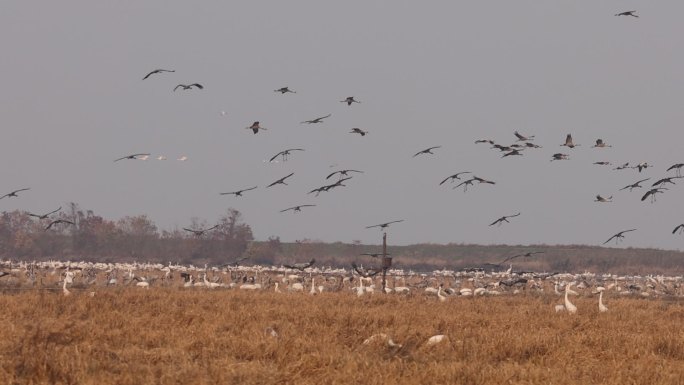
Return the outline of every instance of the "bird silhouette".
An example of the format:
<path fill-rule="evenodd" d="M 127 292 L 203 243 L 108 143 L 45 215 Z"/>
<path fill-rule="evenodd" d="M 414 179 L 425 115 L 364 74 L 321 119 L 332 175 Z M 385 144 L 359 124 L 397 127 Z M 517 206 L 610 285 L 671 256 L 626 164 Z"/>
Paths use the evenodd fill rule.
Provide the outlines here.
<path fill-rule="evenodd" d="M 434 146 L 420 151 L 413 155 L 413 157 L 415 157 L 422 154 L 435 154 L 431 151 L 438 148 L 441 148 L 441 146 Z"/>
<path fill-rule="evenodd" d="M 357 263 L 352 262 L 352 268 L 361 276 L 365 278 L 373 277 L 374 276 L 378 274 L 381 270 L 364 269 L 363 267 L 360 267 L 355 264 Z"/>
<path fill-rule="evenodd" d="M 277 184 L 280 184 L 287 185 L 287 183 L 285 183 L 285 180 L 293 175 L 294 175 L 294 173 L 290 173 L 290 174 L 286 176 L 279 179 L 265 187 L 271 187 Z"/>
<path fill-rule="evenodd" d="M 656 201 L 656 194 L 661 193 L 665 193 L 663 192 L 669 189 L 665 188 L 661 187 L 662 188 L 654 188 L 649 190 L 642 196 L 641 201 L 642 201 L 646 200 L 650 195 L 650 202 L 653 203 Z"/>
<path fill-rule="evenodd" d="M 529 142 L 526 142 L 524 143 L 525 147 L 530 148 L 542 148 L 542 146 Z"/>
<path fill-rule="evenodd" d="M 59 211 L 63 208 L 60 206 L 59 208 L 46 214 L 39 215 L 30 213 L 27 214 L 30 216 L 35 217 L 41 219 L 47 219 L 49 215 L 50 215 Z"/>
<path fill-rule="evenodd" d="M 639 188 L 644 187 L 640 185 L 640 184 L 646 181 L 650 180 L 650 178 L 645 178 L 634 183 L 626 186 L 620 189 L 620 191 L 630 188 L 629 189 L 630 193 L 634 188 Z"/>
<path fill-rule="evenodd" d="M 290 269 L 294 269 L 302 271 L 312 266 L 316 261 L 312 258 L 309 262 L 303 263 L 287 264 L 283 264 L 283 266 Z"/>
<path fill-rule="evenodd" d="M 560 160 L 569 160 L 569 155 L 567 154 L 560 153 L 556 153 L 552 155 L 552 157 L 551 161 Z"/>
<path fill-rule="evenodd" d="M 196 237 L 200 237 L 204 235 L 206 232 L 210 231 L 219 227 L 220 226 L 216 225 L 214 226 L 209 228 L 203 229 L 195 229 L 183 228 L 183 230 L 193 233 Z"/>
<path fill-rule="evenodd" d="M 539 251 L 535 251 L 533 252 L 529 252 L 522 254 L 518 254 L 507 258 L 500 262 L 498 265 L 502 265 L 504 263 L 520 257 L 524 257 L 527 258 L 531 257 L 536 254 L 541 254 L 545 252 Z"/>
<path fill-rule="evenodd" d="M 283 161 L 287 161 L 288 157 L 289 156 L 291 151 L 304 151 L 304 149 L 300 148 L 291 148 L 293 149 L 288 149 L 281 151 L 276 154 L 271 158 L 270 158 L 269 162 L 273 162 L 278 156 L 281 156 Z"/>
<path fill-rule="evenodd" d="M 596 139 L 596 141 L 595 145 L 592 146 L 592 148 L 599 148 L 612 147 L 612 146 L 607 144 L 601 139 Z"/>
<path fill-rule="evenodd" d="M 611 162 L 607 161 L 600 161 L 592 163 L 596 165 L 600 165 L 607 166 L 612 165 Z"/>
<path fill-rule="evenodd" d="M 676 170 L 676 175 L 679 176 L 681 175 L 681 168 L 684 167 L 684 163 L 678 163 L 669 167 L 666 171 Z"/>
<path fill-rule="evenodd" d="M 189 90 L 193 88 L 191 87 L 195 87 L 199 89 L 203 89 L 204 88 L 201 84 L 197 83 L 194 83 L 189 85 L 179 84 L 172 90 L 175 91 L 179 88 L 181 88 L 184 90 Z"/>
<path fill-rule="evenodd" d="M 520 211 L 519 213 L 512 215 L 507 216 L 503 216 L 499 218 L 493 222 L 488 225 L 491 226 L 496 225 L 500 226 L 503 222 L 510 223 L 508 220 L 510 218 L 516 217 L 521 215 Z"/>
<path fill-rule="evenodd" d="M 564 146 L 569 148 L 573 148 L 581 145 L 578 144 L 574 144 L 573 139 L 571 134 L 567 134 L 566 139 L 564 144 L 561 144 L 561 146 Z"/>
<path fill-rule="evenodd" d="M 328 114 L 328 115 L 321 117 L 320 117 L 310 120 L 303 121 L 299 124 L 303 124 L 305 123 L 309 124 L 322 123 L 323 119 L 325 119 L 331 116 L 331 114 Z"/>
<path fill-rule="evenodd" d="M 175 72 L 175 70 L 174 70 L 157 69 L 152 71 L 146 75 L 145 76 L 142 80 L 144 80 L 148 78 L 150 76 L 154 74 L 156 74 L 164 72 Z"/>
<path fill-rule="evenodd" d="M 678 179 L 683 177 L 681 176 L 676 176 L 672 177 L 669 177 L 663 178 L 657 181 L 652 184 L 652 187 L 660 185 L 664 185 L 669 183 L 674 185 L 673 179 Z"/>
<path fill-rule="evenodd" d="M 674 234 L 678 232 L 679 230 L 679 234 L 683 234 L 684 232 L 684 224 L 679 224 L 681 225 L 676 226 L 672 232 L 672 234 Z"/>
<path fill-rule="evenodd" d="M 487 139 L 479 139 L 475 141 L 475 144 L 486 143 L 490 144 L 491 145 L 495 145 L 495 142 L 493 140 Z"/>
<path fill-rule="evenodd" d="M 628 168 L 630 168 L 629 163 L 630 162 L 627 162 L 614 168 L 613 170 L 622 170 Z"/>
<path fill-rule="evenodd" d="M 631 229 L 629 230 L 625 230 L 617 233 L 612 236 L 606 241 L 602 244 L 605 244 L 609 242 L 613 239 L 617 240 L 616 241 L 616 244 L 621 240 L 624 238 L 624 233 L 625 233 L 637 230 L 635 229 Z"/>
<path fill-rule="evenodd" d="M 295 213 L 297 212 L 301 212 L 301 208 L 306 207 L 314 207 L 317 205 L 307 204 L 305 205 L 299 205 L 295 206 L 282 210 L 279 211 L 281 212 L 285 212 L 291 210 Z"/>
<path fill-rule="evenodd" d="M 347 105 L 350 106 L 351 106 L 352 103 L 362 103 L 359 101 L 355 100 L 353 96 L 349 96 L 351 97 L 344 98 L 346 99 L 341 101 L 340 102 L 349 104 Z"/>
<path fill-rule="evenodd" d="M 615 14 L 614 16 L 631 16 L 636 18 L 640 17 L 634 13 L 637 11 L 635 10 L 631 11 L 626 11 Z"/>
<path fill-rule="evenodd" d="M 363 173 L 363 171 L 356 170 L 352 169 L 344 169 L 346 170 L 341 170 L 335 171 L 328 175 L 325 179 L 328 179 L 337 174 L 341 175 L 340 176 L 340 177 L 344 176 L 348 176 L 349 171 L 350 172 Z"/>
<path fill-rule="evenodd" d="M 63 219 L 58 219 L 50 222 L 45 229 L 45 231 L 49 230 L 51 228 L 55 225 L 60 224 L 64 224 L 75 225 L 75 223 L 71 221 Z"/>
<path fill-rule="evenodd" d="M 373 258 L 377 258 L 383 256 L 383 255 L 383 253 L 362 253 L 359 255 L 369 256 Z M 390 253 L 386 253 L 385 255 L 391 255 Z"/>
<path fill-rule="evenodd" d="M 243 196 L 242 193 L 248 191 L 256 189 L 259 186 L 255 186 L 253 187 L 231 192 L 220 193 L 220 195 L 236 195 L 234 196 L 239 197 Z"/>
<path fill-rule="evenodd" d="M 605 198 L 600 195 L 596 195 L 596 199 L 593 201 L 598 202 L 605 203 L 612 202 L 612 196 Z"/>
<path fill-rule="evenodd" d="M 455 174 L 449 176 L 442 180 L 439 184 L 440 185 L 444 184 L 446 181 L 451 180 L 452 182 L 455 180 L 460 180 L 459 176 L 464 174 L 468 174 L 472 172 L 465 171 L 467 172 L 459 172 Z"/>
<path fill-rule="evenodd" d="M 510 151 L 502 155 L 502 159 L 503 157 L 512 156 L 521 156 L 524 154 L 519 150 L 515 149 L 515 150 Z"/>
<path fill-rule="evenodd" d="M 401 220 L 397 220 L 379 224 L 376 225 L 366 226 L 367 230 L 369 228 L 379 227 L 382 230 L 386 229 L 390 224 L 402 222 L 404 221 L 402 218 Z"/>
<path fill-rule="evenodd" d="M 362 136 L 365 136 L 368 132 L 369 131 L 365 131 L 359 128 L 352 128 L 350 132 L 350 133 L 354 133 L 358 134 Z"/>
<path fill-rule="evenodd" d="M 133 154 L 122 157 L 114 160 L 114 162 L 115 162 L 126 159 L 142 159 L 142 157 L 147 157 L 151 155 L 148 153 L 139 153 L 137 154 Z"/>
<path fill-rule="evenodd" d="M 651 165 L 650 165 L 646 162 L 642 162 L 638 164 L 635 166 L 633 166 L 630 168 L 637 169 L 639 173 L 640 172 L 645 169 L 653 166 Z"/>
<path fill-rule="evenodd" d="M 533 135 L 529 136 L 525 136 L 521 134 L 517 131 L 515 131 L 514 134 L 517 138 L 517 141 L 523 141 L 525 142 L 533 140 L 535 136 Z"/>
<path fill-rule="evenodd" d="M 290 93 L 296 93 L 296 91 L 290 90 L 289 87 L 286 86 L 275 90 L 273 91 L 275 92 L 280 92 L 281 94 Z"/>
<path fill-rule="evenodd" d="M 18 197 L 17 193 L 30 190 L 30 188 L 25 188 L 21 189 L 15 190 L 2 196 L 0 196 L 0 199 L 2 199 L 6 197 L 10 198 L 11 197 Z"/>
<path fill-rule="evenodd" d="M 260 131 L 258 130 L 267 130 L 267 128 L 261 127 L 259 121 L 255 121 L 251 126 L 245 128 L 252 130 L 254 134 L 256 134 Z"/>

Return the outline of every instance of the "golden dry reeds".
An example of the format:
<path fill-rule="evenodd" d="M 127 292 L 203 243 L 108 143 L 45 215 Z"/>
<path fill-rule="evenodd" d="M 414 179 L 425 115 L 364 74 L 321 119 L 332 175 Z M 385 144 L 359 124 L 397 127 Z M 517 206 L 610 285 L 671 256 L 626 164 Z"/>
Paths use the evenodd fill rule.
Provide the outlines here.
<path fill-rule="evenodd" d="M 358 298 L 350 293 L 325 293 L 315 296 L 300 293 L 248 292 L 237 290 L 186 290 L 175 288 L 131 288 L 99 289 L 93 298 L 86 291 L 64 296 L 59 292 L 33 291 L 1 295 L 0 362 L 0 384 L 16 384 L 355 384 L 629 384 L 684 383 L 684 333 L 681 327 L 684 309 L 680 303 L 646 299 L 603 297 L 610 310 L 599 314 L 596 296 L 573 297 L 579 314 L 555 313 L 553 307 L 563 300 L 553 295 L 532 295 L 467 298 L 450 298 L 442 304 L 434 297 L 373 294 Z M 382 337 L 363 345 L 365 339 L 382 332 L 402 347 L 390 347 Z M 430 335 L 445 334 L 445 341 L 429 347 L 425 344 Z"/>

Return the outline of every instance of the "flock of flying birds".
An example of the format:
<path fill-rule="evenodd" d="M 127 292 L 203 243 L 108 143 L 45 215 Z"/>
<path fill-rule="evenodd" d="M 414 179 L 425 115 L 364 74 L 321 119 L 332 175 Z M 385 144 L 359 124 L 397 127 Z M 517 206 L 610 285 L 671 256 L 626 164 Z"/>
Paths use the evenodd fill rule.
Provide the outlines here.
<path fill-rule="evenodd" d="M 535 135 L 524 135 L 515 130 L 516 143 L 501 146 L 490 139 L 480 139 L 475 141 L 476 144 L 486 143 L 502 153 L 501 158 L 523 156 L 526 150 L 543 148 L 534 142 Z M 648 200 L 654 204 L 657 195 L 669 191 L 667 185 L 675 185 L 675 180 L 683 178 L 681 171 L 684 163 L 678 163 L 667 168 L 667 172 L 674 171 L 675 175 L 661 178 L 652 183 L 642 196 L 641 201 Z M 460 171 L 444 178 L 439 184 L 460 182 L 451 188 L 455 189 L 461 187 L 465 193 L 469 187 L 484 184 L 494 185 L 496 182 L 479 177 L 468 171 Z M 352 179 L 351 173 L 363 173 L 363 171 L 351 169 L 341 169 L 333 172 L 327 176 L 326 181 L 337 175 L 337 180 L 311 190 L 307 193 L 318 195 L 346 185 L 342 183 Z M 280 151 L 270 158 L 269 163 L 278 160 L 287 161 L 292 152 L 305 150 L 302 148 L 291 148 Z M 640 173 L 651 166 L 646 161 L 635 165 L 624 163 L 614 168 L 614 170 L 635 169 Z M 151 153 L 136 153 L 116 158 L 114 162 L 125 160 L 148 160 Z M 180 89 L 187 91 L 195 89 L 201 90 L 205 87 L 199 83 L 179 84 L 172 88 L 174 92 Z M 504 215 L 490 223 L 489 226 L 500 226 L 505 223 L 510 223 L 509 219 L 521 216 L 519 212 L 512 215 Z M 414 153 L 413 157 L 433 155 L 442 146 L 432 146 Z M 643 184 L 652 178 L 644 178 L 621 188 L 620 191 L 644 188 Z M 220 193 L 220 195 L 231 195 L 242 198 L 243 193 L 257 189 L 258 185 L 233 191 Z M 617 242 L 623 239 L 625 234 L 637 229 L 627 229 L 614 234 L 602 244 L 606 244 L 613 240 Z M 315 204 L 299 204 L 279 211 L 296 213 L 307 207 L 315 207 Z M 46 231 L 59 224 L 74 225 L 71 221 L 63 219 L 50 220 L 44 230 Z M 560 146 L 573 149 L 581 145 L 575 143 L 571 134 L 567 134 L 564 142 Z M 219 226 L 215 226 L 204 229 L 182 228 L 199 237 Z M 164 73 L 174 73 L 176 70 L 156 69 L 143 76 L 142 80 Z M 329 114 L 300 122 L 300 124 L 318 124 L 331 117 Z M 261 126 L 259 121 L 254 121 L 251 125 L 244 128 L 251 130 L 255 134 L 269 129 Z M 287 185 L 286 180 L 294 175 L 293 172 L 267 185 L 266 188 L 282 185 Z M 384 232 L 389 225 L 404 221 L 400 219 L 366 227 L 367 228 L 378 228 Z M 551 155 L 551 161 L 570 160 L 570 154 L 558 152 Z M 0 199 L 17 197 L 19 193 L 30 190 L 29 188 L 21 188 L 0 196 Z M 60 211 L 62 207 L 45 214 L 37 214 L 29 213 L 30 216 L 43 220 Z M 361 102 L 352 95 L 339 101 L 350 106 Z M 612 147 L 599 137 L 591 148 L 607 148 Z M 532 252 L 509 257 L 497 265 L 519 257 L 529 257 L 540 252 Z M 595 202 L 604 203 L 612 202 L 612 196 L 605 197 L 597 194 Z M 284 94 L 297 92 L 286 86 L 273 90 L 277 93 Z M 359 128 L 352 128 L 349 133 L 365 136 L 369 132 Z M 615 16 L 629 16 L 637 18 L 636 11 L 626 11 L 615 14 Z M 672 233 L 684 234 L 684 223 L 675 227 Z M 601 161 L 593 164 L 610 167 L 611 162 Z M 156 160 L 166 160 L 166 156 L 158 155 Z M 188 156 L 181 156 L 177 161 L 186 161 Z M 375 257 L 380 254 L 364 253 Z M 461 179 L 466 174 L 468 178 Z"/>

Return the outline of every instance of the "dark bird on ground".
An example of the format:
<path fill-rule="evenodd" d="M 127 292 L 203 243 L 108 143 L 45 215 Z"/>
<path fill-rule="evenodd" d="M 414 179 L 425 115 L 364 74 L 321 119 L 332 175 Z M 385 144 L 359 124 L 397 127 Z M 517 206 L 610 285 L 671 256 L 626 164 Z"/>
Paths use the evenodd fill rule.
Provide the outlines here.
<path fill-rule="evenodd" d="M 281 151 L 273 156 L 274 157 L 270 158 L 269 162 L 273 162 L 278 156 L 282 156 L 282 161 L 287 161 L 288 157 L 289 156 L 291 151 L 304 151 L 304 149 L 300 148 L 291 148 L 293 149 L 288 149 Z"/>
<path fill-rule="evenodd" d="M 285 183 L 285 180 L 293 175 L 294 175 L 294 173 L 290 173 L 290 174 L 284 177 L 279 179 L 265 187 L 271 187 L 277 184 L 280 184 L 287 185 L 287 183 Z"/>
<path fill-rule="evenodd" d="M 438 184 L 441 185 L 445 183 L 446 181 L 451 180 L 452 182 L 455 180 L 460 180 L 459 176 L 464 174 L 468 174 L 472 172 L 458 172 L 458 173 L 451 175 L 447 177 Z"/>
<path fill-rule="evenodd" d="M 351 106 L 352 103 L 362 103 L 359 101 L 355 100 L 353 96 L 349 96 L 351 97 L 344 98 L 346 99 L 341 101 L 340 102 L 349 104 L 347 105 L 350 106 Z"/>
<path fill-rule="evenodd" d="M 638 172 L 640 172 L 645 169 L 653 166 L 651 165 L 650 165 L 646 162 L 642 162 L 638 164 L 637 165 L 632 167 L 634 169 L 638 169 Z"/>
<path fill-rule="evenodd" d="M 634 13 L 637 11 L 635 10 L 631 11 L 626 11 L 615 14 L 615 16 L 631 16 L 636 18 L 640 17 Z"/>
<path fill-rule="evenodd" d="M 609 242 L 613 239 L 617 240 L 616 241 L 616 244 L 621 240 L 624 238 L 624 233 L 625 233 L 637 230 L 635 229 L 629 229 L 631 230 L 627 230 L 619 232 L 612 236 L 606 241 L 602 244 L 605 244 Z"/>
<path fill-rule="evenodd" d="M 592 148 L 599 148 L 612 147 L 612 146 L 607 144 L 601 139 L 597 139 L 595 145 L 592 146 Z"/>
<path fill-rule="evenodd" d="M 306 207 L 315 207 L 316 205 L 307 204 L 305 205 L 301 205 L 295 206 L 282 210 L 279 211 L 281 212 L 285 212 L 291 210 L 295 213 L 297 212 L 301 212 L 301 208 Z"/>
<path fill-rule="evenodd" d="M 564 144 L 561 144 L 561 146 L 564 146 L 569 148 L 573 148 L 581 145 L 578 144 L 574 144 L 573 139 L 571 134 L 567 134 L 566 139 Z"/>
<path fill-rule="evenodd" d="M 210 231 L 219 227 L 220 226 L 216 225 L 215 226 L 205 229 L 195 229 L 183 228 L 183 230 L 193 233 L 195 236 L 199 237 L 203 236 L 206 232 Z"/>
<path fill-rule="evenodd" d="M 377 270 L 365 269 L 356 265 L 355 263 L 352 263 L 352 266 L 355 271 L 360 275 L 365 278 L 372 277 L 378 274 L 381 270 Z"/>
<path fill-rule="evenodd" d="M 17 193 L 30 190 L 30 188 L 25 188 L 21 189 L 15 190 L 2 196 L 0 196 L 0 199 L 2 199 L 6 197 L 10 198 L 11 197 L 18 197 Z"/>
<path fill-rule="evenodd" d="M 431 151 L 435 149 L 441 148 L 441 146 L 434 146 L 420 151 L 413 155 L 413 157 L 415 157 L 422 154 L 435 154 Z"/>
<path fill-rule="evenodd" d="M 154 74 L 165 72 L 175 72 L 175 70 L 174 70 L 156 69 L 147 74 L 142 80 L 144 80 L 148 78 L 150 76 Z"/>
<path fill-rule="evenodd" d="M 522 150 L 513 150 L 502 155 L 502 159 L 503 157 L 512 156 L 521 156 L 524 154 L 520 151 Z"/>
<path fill-rule="evenodd" d="M 628 161 L 627 163 L 625 163 L 621 165 L 620 165 L 613 169 L 614 170 L 622 170 L 628 168 L 630 168 L 629 163 Z"/>
<path fill-rule="evenodd" d="M 607 198 L 602 197 L 601 195 L 597 195 L 595 201 L 596 202 L 605 203 L 612 202 L 612 196 L 611 196 Z"/>
<path fill-rule="evenodd" d="M 343 170 L 339 170 L 332 173 L 328 175 L 325 179 L 328 179 L 337 174 L 341 175 L 340 176 L 340 177 L 344 176 L 348 176 L 349 171 L 350 172 L 363 173 L 363 171 L 356 170 L 350 169 L 347 169 Z"/>
<path fill-rule="evenodd" d="M 245 128 L 252 130 L 254 134 L 256 134 L 260 131 L 258 130 L 267 130 L 267 128 L 261 127 L 259 121 L 255 121 L 251 126 Z"/>
<path fill-rule="evenodd" d="M 684 224 L 679 224 L 681 225 L 676 226 L 672 232 L 672 234 L 674 234 L 679 231 L 680 234 L 683 234 L 684 232 Z"/>
<path fill-rule="evenodd" d="M 55 225 L 60 224 L 64 224 L 75 225 L 75 223 L 71 221 L 62 219 L 56 219 L 58 220 L 51 221 L 47 226 L 45 229 L 45 231 L 49 230 L 51 228 Z"/>
<path fill-rule="evenodd" d="M 529 252 L 522 254 L 518 254 L 507 258 L 500 262 L 499 265 L 503 264 L 504 263 L 517 258 L 522 257 L 528 258 L 534 256 L 532 255 L 538 254 L 545 253 L 541 251 L 536 251 L 534 252 Z"/>
<path fill-rule="evenodd" d="M 40 215 L 29 213 L 27 214 L 30 216 L 35 217 L 42 220 L 43 219 L 47 219 L 49 215 L 50 215 L 59 211 L 63 208 L 60 206 L 59 208 L 46 214 Z"/>
<path fill-rule="evenodd" d="M 626 186 L 620 189 L 620 191 L 627 189 L 629 189 L 630 193 L 634 188 L 639 188 L 644 187 L 640 185 L 640 184 L 646 181 L 650 180 L 650 178 L 646 178 L 638 181 L 632 184 Z"/>
<path fill-rule="evenodd" d="M 373 258 L 377 258 L 383 256 L 383 253 L 362 253 L 359 255 L 369 256 Z M 385 255 L 391 255 L 390 253 L 386 253 Z"/>
<path fill-rule="evenodd" d="M 681 175 L 681 168 L 684 167 L 684 163 L 678 163 L 669 167 L 666 171 L 676 170 L 676 175 L 679 176 Z"/>
<path fill-rule="evenodd" d="M 660 185 L 664 185 L 668 183 L 674 185 L 673 179 L 678 179 L 683 177 L 681 176 L 676 176 L 672 177 L 669 177 L 663 178 L 657 181 L 652 184 L 652 187 Z"/>
<path fill-rule="evenodd" d="M 201 84 L 197 83 L 195 83 L 188 85 L 180 84 L 175 87 L 173 91 L 175 91 L 179 88 L 181 88 L 184 90 L 189 90 L 193 88 L 191 87 L 195 87 L 199 89 L 203 89 L 204 88 Z"/>
<path fill-rule="evenodd" d="M 496 225 L 500 226 L 503 222 L 510 223 L 508 220 L 510 218 L 516 217 L 520 215 L 521 215 L 521 213 L 517 213 L 517 214 L 507 216 L 503 216 L 499 218 L 490 224 L 488 225 L 491 226 Z"/>
<path fill-rule="evenodd" d="M 568 154 L 556 153 L 557 154 L 553 154 L 552 157 L 551 161 L 558 160 L 569 160 L 569 156 Z"/>
<path fill-rule="evenodd" d="M 515 131 L 514 134 L 517 138 L 517 141 L 523 141 L 525 142 L 533 140 L 535 136 L 533 135 L 529 136 L 525 136 L 521 134 L 517 131 Z"/>
<path fill-rule="evenodd" d="M 596 165 L 601 165 L 606 166 L 611 165 L 611 162 L 607 161 L 600 161 L 592 163 Z"/>
<path fill-rule="evenodd" d="M 665 188 L 661 187 L 662 188 L 654 188 L 649 190 L 642 196 L 641 201 L 645 201 L 650 195 L 650 202 L 653 203 L 656 201 L 656 194 L 661 193 L 665 193 L 663 192 L 669 189 Z"/>
<path fill-rule="evenodd" d="M 369 228 L 379 227 L 382 230 L 386 229 L 390 224 L 397 223 L 405 221 L 403 219 L 401 220 L 397 220 L 379 224 L 376 225 L 366 226 L 367 230 Z"/>
<path fill-rule="evenodd" d="M 310 120 L 303 121 L 299 124 L 303 124 L 305 123 L 309 124 L 322 123 L 323 119 L 325 119 L 331 116 L 331 114 L 328 114 L 328 115 L 321 117 L 320 117 Z"/>
<path fill-rule="evenodd" d="M 273 91 L 275 92 L 280 92 L 281 94 L 290 93 L 296 93 L 296 91 L 290 90 L 289 87 L 286 86 L 275 90 Z"/>
<path fill-rule="evenodd" d="M 228 192 L 220 193 L 220 195 L 235 195 L 236 197 L 240 197 L 243 196 L 242 193 L 248 191 L 256 189 L 259 186 L 255 186 L 253 187 L 244 189 L 232 192 Z"/>
<path fill-rule="evenodd" d="M 365 136 L 368 132 L 369 131 L 365 131 L 359 128 L 352 128 L 350 132 L 350 133 L 354 133 L 358 134 L 362 136 Z"/>
<path fill-rule="evenodd" d="M 312 258 L 309 262 L 303 263 L 297 263 L 289 265 L 290 264 L 283 264 L 283 266 L 290 269 L 294 269 L 302 271 L 312 266 L 316 261 Z"/>
<path fill-rule="evenodd" d="M 139 153 L 137 154 L 133 154 L 122 157 L 114 160 L 114 162 L 115 162 L 126 159 L 138 159 L 142 157 L 147 157 L 151 155 L 148 153 Z"/>

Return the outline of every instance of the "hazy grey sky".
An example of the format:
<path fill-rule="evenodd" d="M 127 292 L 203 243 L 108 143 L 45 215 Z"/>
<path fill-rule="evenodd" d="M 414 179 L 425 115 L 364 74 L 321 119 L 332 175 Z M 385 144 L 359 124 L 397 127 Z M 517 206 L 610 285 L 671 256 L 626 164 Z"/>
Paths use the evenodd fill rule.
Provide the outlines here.
<path fill-rule="evenodd" d="M 391 244 L 421 243 L 600 244 L 616 232 L 635 227 L 620 246 L 683 249 L 684 237 L 669 233 L 684 220 L 682 181 L 652 203 L 639 201 L 644 191 L 616 191 L 640 178 L 662 178 L 668 166 L 683 161 L 684 31 L 682 1 L 473 1 L 469 2 L 363 1 L 326 2 L 318 1 L 107 1 L 28 2 L 11 0 L 0 3 L 1 95 L 0 193 L 31 186 L 21 197 L 0 200 L 0 212 L 17 209 L 44 212 L 71 201 L 110 219 L 146 213 L 163 230 L 188 225 L 194 216 L 213 222 L 230 207 L 239 209 L 259 240 L 276 234 L 286 241 L 304 238 L 337 241 L 380 242 L 380 232 L 364 226 L 405 218 L 389 230 Z M 534 136 L 543 148 L 526 151 L 524 156 L 501 159 L 500 153 L 474 141 L 486 137 L 504 145 L 515 142 L 514 130 Z M 326 183 L 325 176 L 340 167 L 364 170 L 343 187 L 316 197 L 305 193 Z M 438 182 L 457 171 L 470 171 L 497 184 L 475 186 L 465 193 Z M 654 164 L 642 173 L 592 165 L 598 160 Z M 111 161 L 136 151 L 168 156 L 168 161 Z M 279 151 L 293 146 L 306 149 L 283 163 L 263 162 Z M 178 83 L 203 83 L 205 90 L 171 91 Z M 569 132 L 583 146 L 571 150 L 559 146 Z M 259 185 L 240 199 L 218 193 Z M 502 227 L 488 227 L 497 217 L 522 212 Z M 255 135 L 243 128 L 257 120 L 270 130 Z M 434 156 L 411 158 L 416 151 L 439 144 Z M 294 171 L 288 186 L 262 187 Z M 317 204 L 296 214 L 278 211 L 299 204 Z M 175 69 L 175 73 L 157 74 L 142 82 L 143 75 L 156 68 Z M 614 204 L 593 203 L 595 194 L 614 195 Z M 298 122 L 333 113 L 323 124 L 303 125 Z M 572 160 L 549 162 L 555 152 L 569 153 Z M 613 148 L 589 148 L 597 138 L 604 138 Z M 640 18 L 612 16 L 617 12 L 636 9 Z M 353 126 L 370 131 L 365 138 L 348 133 Z M 363 103 L 349 106 L 338 101 L 353 95 Z M 272 90 L 287 85 L 298 93 L 282 95 Z M 190 159 L 184 163 L 174 160 L 183 154 Z"/>

